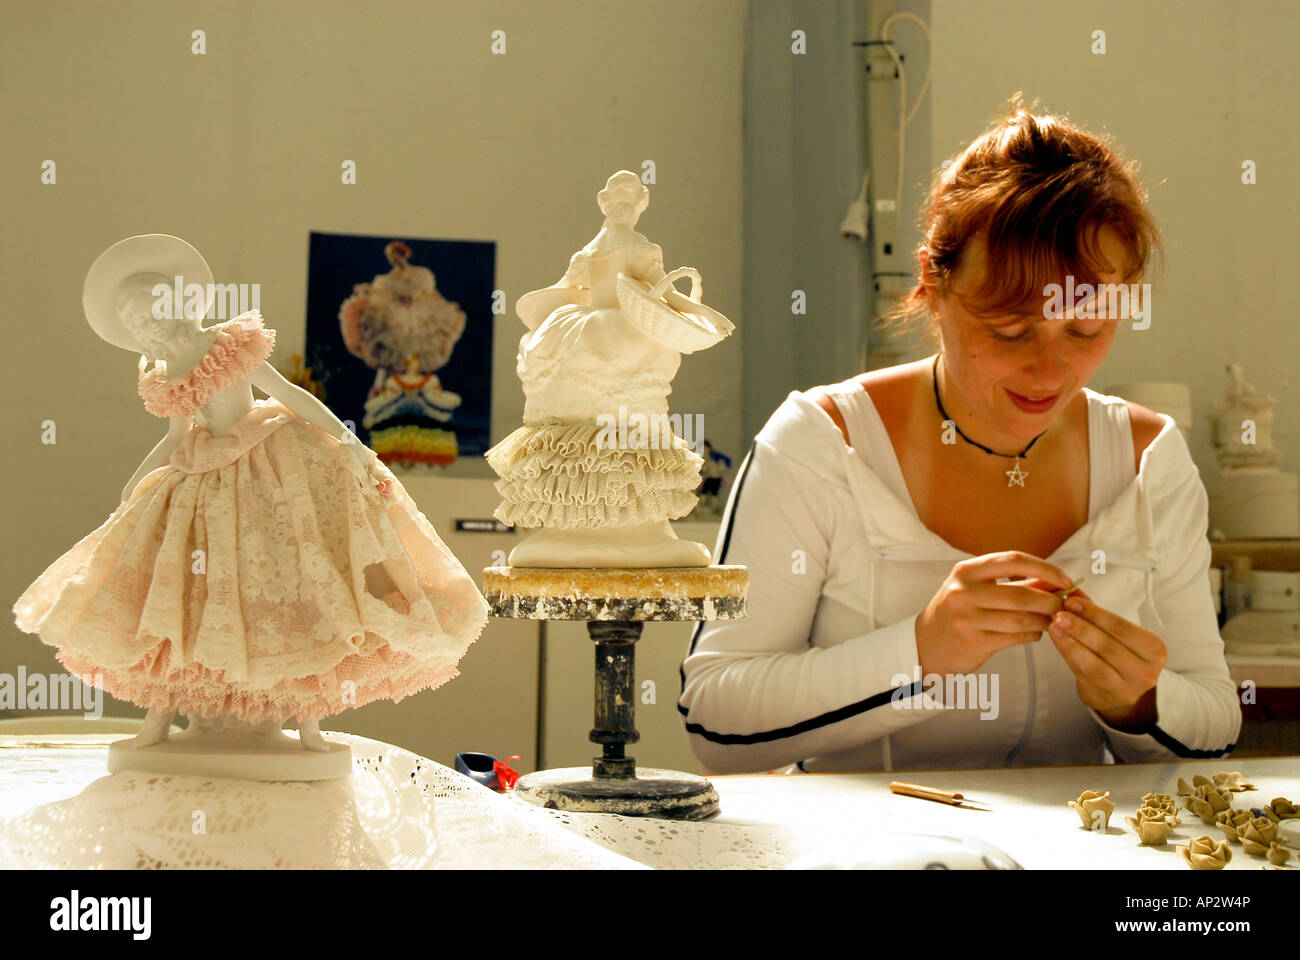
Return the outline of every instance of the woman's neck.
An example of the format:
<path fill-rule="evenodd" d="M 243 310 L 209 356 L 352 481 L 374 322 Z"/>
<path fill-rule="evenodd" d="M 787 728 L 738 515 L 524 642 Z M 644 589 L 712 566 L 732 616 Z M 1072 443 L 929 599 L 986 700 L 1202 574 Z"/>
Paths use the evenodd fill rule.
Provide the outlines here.
<path fill-rule="evenodd" d="M 1005 457 L 1013 457 L 1023 452 L 1033 442 L 1033 451 L 1041 452 L 1067 425 L 1066 404 L 1059 405 L 1051 422 L 1030 436 L 1012 434 L 978 417 L 971 407 L 967 405 L 948 377 L 944 359 L 940 357 L 938 364 L 932 367 L 944 413 L 969 440 Z M 927 385 L 930 406 L 936 419 L 943 420 L 934 396 L 934 381 Z M 989 456 L 957 436 L 956 442 L 974 452 Z M 992 458 L 1001 461 L 1002 457 Z"/>

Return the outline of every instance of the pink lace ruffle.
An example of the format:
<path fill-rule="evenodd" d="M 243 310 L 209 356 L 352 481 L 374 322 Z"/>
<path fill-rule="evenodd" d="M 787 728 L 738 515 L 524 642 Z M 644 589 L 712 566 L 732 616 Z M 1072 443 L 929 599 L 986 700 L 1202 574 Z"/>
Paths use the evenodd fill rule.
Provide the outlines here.
<path fill-rule="evenodd" d="M 151 369 L 140 374 L 138 390 L 148 412 L 160 418 L 191 416 L 215 396 L 244 378 L 268 358 L 273 350 L 276 332 L 264 326 L 258 310 L 252 310 L 220 325 L 208 351 L 193 368 L 184 374 L 171 379 L 166 377 L 166 364 L 160 361 Z"/>
<path fill-rule="evenodd" d="M 206 716 L 224 712 L 248 719 L 320 718 L 377 699 L 395 699 L 445 683 L 487 620 L 488 605 L 465 570 L 391 472 L 377 461 L 372 470 L 391 485 L 390 496 L 380 497 L 339 441 L 272 400 L 263 400 L 219 438 L 204 430 L 190 431 L 167 465 L 148 474 L 110 518 L 47 568 L 14 605 L 15 624 L 57 649 L 63 663 L 78 674 L 99 674 L 103 690 L 139 705 Z M 195 568 L 195 549 L 202 551 L 203 567 Z"/>
<path fill-rule="evenodd" d="M 220 671 L 212 671 L 195 662 L 177 670 L 170 669 L 170 641 L 165 641 L 134 665 L 127 668 L 105 668 L 69 650 L 56 650 L 56 657 L 70 672 L 111 695 L 147 708 L 209 718 L 225 714 L 256 724 L 266 720 L 318 720 L 383 698 L 397 703 L 409 695 L 438 688 L 460 674 L 452 660 L 424 662 L 385 645 L 349 656 L 321 675 L 282 679 L 266 689 L 251 689 L 231 681 Z"/>

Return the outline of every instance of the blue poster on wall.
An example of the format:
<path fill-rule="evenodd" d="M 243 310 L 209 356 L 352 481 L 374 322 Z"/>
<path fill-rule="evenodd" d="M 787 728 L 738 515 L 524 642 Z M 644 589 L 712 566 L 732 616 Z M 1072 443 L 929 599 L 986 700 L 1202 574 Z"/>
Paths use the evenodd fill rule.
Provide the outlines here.
<path fill-rule="evenodd" d="M 433 471 L 468 458 L 475 474 L 490 443 L 492 351 L 495 243 L 478 241 L 418 240 L 311 232 L 309 252 L 305 362 L 318 385 L 320 398 L 392 469 Z"/>

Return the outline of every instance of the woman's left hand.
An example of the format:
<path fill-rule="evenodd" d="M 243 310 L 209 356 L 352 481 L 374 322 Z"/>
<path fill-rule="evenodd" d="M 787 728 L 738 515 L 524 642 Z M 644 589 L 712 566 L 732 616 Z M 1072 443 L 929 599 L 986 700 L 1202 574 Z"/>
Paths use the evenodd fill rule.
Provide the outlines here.
<path fill-rule="evenodd" d="M 1155 703 L 1157 678 L 1167 662 L 1167 648 L 1158 635 L 1098 606 L 1082 590 L 1077 590 L 1064 602 L 1065 609 L 1056 615 L 1049 629 L 1053 642 L 1077 678 L 1076 687 L 1081 701 L 1091 707 L 1113 727 L 1128 732 L 1137 732 L 1157 720 Z"/>

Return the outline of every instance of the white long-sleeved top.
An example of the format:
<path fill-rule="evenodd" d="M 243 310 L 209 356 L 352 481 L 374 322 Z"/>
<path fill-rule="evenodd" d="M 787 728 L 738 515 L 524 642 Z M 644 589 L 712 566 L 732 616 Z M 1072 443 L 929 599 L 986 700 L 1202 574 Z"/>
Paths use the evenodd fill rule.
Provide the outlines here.
<path fill-rule="evenodd" d="M 914 624 L 956 562 L 973 556 L 950 545 L 920 522 L 883 421 L 859 381 L 849 380 L 826 388 L 845 418 L 850 444 L 809 394 L 793 391 L 759 432 L 734 484 L 714 553 L 717 562 L 749 567 L 748 617 L 700 624 L 683 665 L 679 705 L 695 754 L 712 772 L 762 771 L 793 764 L 806 771 L 938 769 L 1218 757 L 1233 750 L 1241 722 L 1239 701 L 1226 665 L 1208 578 L 1207 494 L 1182 435 L 1168 415 L 1134 471 L 1132 434 L 1126 401 L 1087 389 L 1090 461 L 1089 520 L 1047 559 L 1073 577 L 1087 575 L 1086 591 L 1098 605 L 1159 634 L 1169 654 L 1156 686 L 1157 723 L 1147 734 L 1117 731 L 1078 699 L 1075 677 L 1045 632 L 1038 642 L 1000 650 L 980 667 L 986 698 L 981 704 L 978 687 L 948 690 L 946 700 L 961 709 L 942 708 L 945 692 L 922 685 Z"/>

